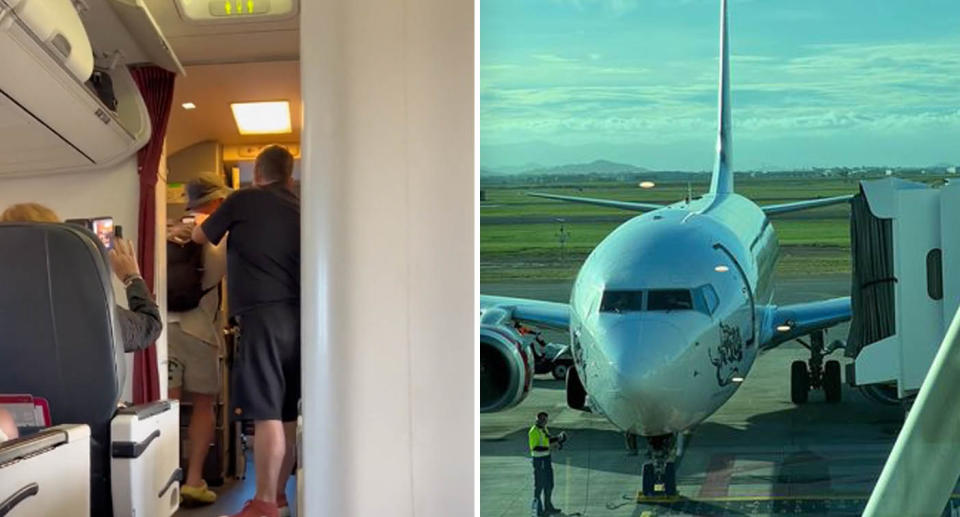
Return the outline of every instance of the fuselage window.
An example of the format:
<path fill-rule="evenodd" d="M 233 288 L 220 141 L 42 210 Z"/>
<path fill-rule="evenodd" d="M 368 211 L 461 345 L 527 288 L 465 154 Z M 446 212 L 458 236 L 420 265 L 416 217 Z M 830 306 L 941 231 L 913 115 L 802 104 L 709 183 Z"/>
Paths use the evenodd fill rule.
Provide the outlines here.
<path fill-rule="evenodd" d="M 652 290 L 648 292 L 647 310 L 652 311 L 689 310 L 694 308 L 690 290 Z"/>
<path fill-rule="evenodd" d="M 628 291 L 622 290 L 620 291 L 614 290 L 612 291 L 605 291 L 603 295 L 600 308 L 600 312 L 614 312 L 618 313 L 640 311 L 643 309 L 643 291 Z"/>

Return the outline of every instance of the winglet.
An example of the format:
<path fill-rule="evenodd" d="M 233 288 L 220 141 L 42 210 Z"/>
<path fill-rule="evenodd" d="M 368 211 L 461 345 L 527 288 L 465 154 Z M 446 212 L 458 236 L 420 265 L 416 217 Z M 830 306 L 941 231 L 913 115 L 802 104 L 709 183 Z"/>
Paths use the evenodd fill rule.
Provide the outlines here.
<path fill-rule="evenodd" d="M 718 126 L 717 153 L 711 183 L 710 192 L 719 195 L 734 193 L 732 163 L 731 155 L 732 151 L 732 129 L 730 113 L 729 72 L 729 56 L 727 10 L 727 0 L 721 0 L 720 50 L 718 110 Z"/>

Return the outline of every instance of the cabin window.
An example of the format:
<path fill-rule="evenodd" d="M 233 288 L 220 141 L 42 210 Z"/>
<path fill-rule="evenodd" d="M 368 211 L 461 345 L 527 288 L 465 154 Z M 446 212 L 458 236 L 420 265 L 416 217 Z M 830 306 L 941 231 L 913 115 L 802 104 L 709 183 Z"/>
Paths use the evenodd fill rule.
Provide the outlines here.
<path fill-rule="evenodd" d="M 931 299 L 936 300 L 941 300 L 943 296 L 942 259 L 942 253 L 940 249 L 933 249 L 927 254 L 926 261 L 927 283 L 928 294 Z"/>
<path fill-rule="evenodd" d="M 689 310 L 693 309 L 693 302 L 690 290 L 652 290 L 648 292 L 647 310 L 654 311 Z"/>
<path fill-rule="evenodd" d="M 601 303 L 600 312 L 613 312 L 618 313 L 639 311 L 643 310 L 643 291 L 627 290 L 610 290 L 604 292 Z"/>

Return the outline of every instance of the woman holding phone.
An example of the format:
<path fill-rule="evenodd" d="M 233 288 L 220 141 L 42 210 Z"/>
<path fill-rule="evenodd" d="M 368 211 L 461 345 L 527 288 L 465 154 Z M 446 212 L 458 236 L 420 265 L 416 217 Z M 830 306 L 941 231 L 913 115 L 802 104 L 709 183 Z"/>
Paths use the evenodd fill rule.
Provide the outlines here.
<path fill-rule="evenodd" d="M 122 238 L 120 232 L 116 233 L 109 255 L 113 273 L 124 283 L 129 309 L 116 305 L 116 312 L 120 325 L 123 347 L 125 352 L 132 352 L 149 347 L 161 335 L 162 323 L 158 307 L 150 293 L 140 273 L 133 244 L 129 241 Z M 50 209 L 37 203 L 23 203 L 10 206 L 0 216 L 0 222 L 37 222 L 60 223 L 61 219 Z"/>

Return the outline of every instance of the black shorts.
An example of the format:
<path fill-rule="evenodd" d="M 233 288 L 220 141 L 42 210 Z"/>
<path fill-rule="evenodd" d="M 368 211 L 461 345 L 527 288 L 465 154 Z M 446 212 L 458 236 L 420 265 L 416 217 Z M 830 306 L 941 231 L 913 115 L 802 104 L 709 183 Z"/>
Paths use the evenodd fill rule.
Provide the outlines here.
<path fill-rule="evenodd" d="M 237 350 L 232 369 L 230 401 L 234 418 L 245 420 L 279 420 L 288 422 L 297 420 L 297 408 L 301 393 L 300 377 L 300 311 L 298 305 L 279 303 L 256 307 L 237 316 L 240 329 Z"/>

